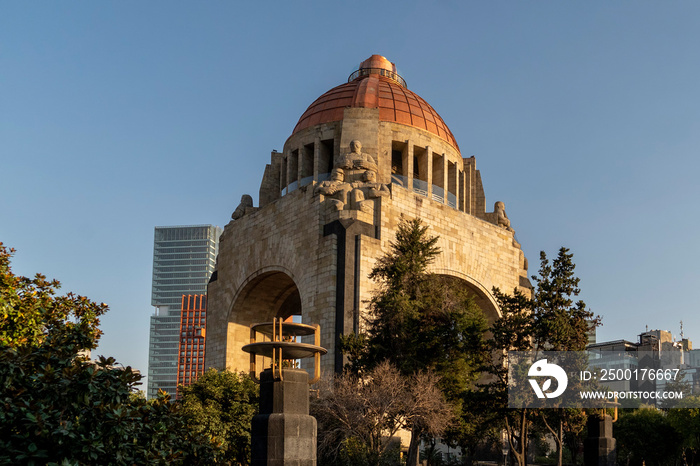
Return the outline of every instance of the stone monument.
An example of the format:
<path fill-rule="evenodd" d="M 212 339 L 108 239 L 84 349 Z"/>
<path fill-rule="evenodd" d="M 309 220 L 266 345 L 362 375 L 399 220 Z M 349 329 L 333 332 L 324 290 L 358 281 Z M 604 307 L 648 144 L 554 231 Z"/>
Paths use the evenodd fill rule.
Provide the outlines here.
<path fill-rule="evenodd" d="M 221 369 L 242 370 L 248 365 L 248 355 L 241 349 L 249 340 L 250 324 L 295 316 L 302 321 L 321 324 L 321 345 L 329 351 L 321 363 L 324 372 L 341 372 L 345 361 L 338 347 L 340 336 L 360 330 L 367 303 L 377 285 L 367 277 L 378 258 L 388 252 L 402 218 L 421 218 L 432 236 L 438 236 L 441 253 L 428 271 L 450 277 L 472 295 L 489 321 L 497 317 L 500 310 L 491 291 L 494 286 L 507 293 L 517 289 L 529 296 L 531 291 L 526 259 L 514 236 L 515 223 L 505 215 L 505 205 L 496 203 L 493 213 L 486 210 L 486 198 L 475 156 L 463 157 L 453 133 L 433 107 L 408 87 L 393 63 L 380 55 L 372 55 L 343 83 L 323 94 L 303 112 L 281 152 L 273 151 L 262 176 L 257 207 L 244 197 L 220 238 L 217 268 L 209 284 L 205 366 Z M 450 86 L 449 76 L 434 72 L 440 86 Z M 301 360 L 301 367 L 310 368 L 309 360 Z M 248 164 L 258 161 L 252 153 Z"/>

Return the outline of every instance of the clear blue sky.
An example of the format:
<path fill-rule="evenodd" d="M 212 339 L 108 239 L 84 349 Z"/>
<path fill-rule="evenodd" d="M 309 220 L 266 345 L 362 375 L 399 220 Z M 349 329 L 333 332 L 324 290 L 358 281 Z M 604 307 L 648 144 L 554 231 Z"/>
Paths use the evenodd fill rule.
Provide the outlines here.
<path fill-rule="evenodd" d="M 38 271 L 63 282 L 63 288 L 109 304 L 112 309 L 103 320 L 104 337 L 97 352 L 147 372 L 153 228 L 158 225 L 214 224 L 224 227 L 243 193 L 256 195 L 271 149 L 281 150 L 300 115 L 317 96 L 344 81 L 362 60 L 377 52 L 396 63 L 409 88 L 428 100 L 450 126 L 465 157 L 475 155 L 483 178 L 488 206 L 502 199 L 535 273 L 540 249 L 553 256 L 561 245 L 573 249 L 585 303 L 604 318 L 598 339 L 634 339 L 647 326 L 679 333 L 679 321 L 684 320 L 686 335 L 700 345 L 698 212 L 700 163 L 700 2 L 625 1 L 565 2 L 560 1 L 312 2 L 153 1 L 87 2 L 0 2 L 0 241 L 16 249 L 14 272 L 29 276 Z"/>

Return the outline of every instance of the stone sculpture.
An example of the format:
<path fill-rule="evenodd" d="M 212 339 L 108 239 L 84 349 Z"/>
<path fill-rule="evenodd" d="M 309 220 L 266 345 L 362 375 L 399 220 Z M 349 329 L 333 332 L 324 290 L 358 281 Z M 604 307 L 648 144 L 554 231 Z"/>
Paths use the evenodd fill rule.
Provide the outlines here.
<path fill-rule="evenodd" d="M 390 192 L 387 185 L 376 182 L 376 172 L 368 170 L 363 173 L 363 182 L 352 183 L 353 189 L 350 193 L 351 208 L 355 210 L 361 210 L 365 212 L 370 212 L 374 205 L 373 199 L 389 196 Z"/>
<path fill-rule="evenodd" d="M 350 144 L 351 152 L 341 156 L 336 162 L 336 167 L 337 167 L 347 170 L 370 170 L 376 172 L 378 168 L 377 164 L 372 156 L 361 151 L 362 145 L 359 140 L 353 140 Z"/>
<path fill-rule="evenodd" d="M 253 207 L 253 200 L 251 196 L 247 194 L 241 196 L 241 200 L 239 204 L 232 214 L 231 219 L 236 220 L 242 217 L 247 213 L 246 210 Z"/>
<path fill-rule="evenodd" d="M 497 225 L 502 227 L 509 231 L 513 231 L 510 225 L 510 221 L 506 215 L 504 203 L 499 201 L 494 204 L 494 212 L 496 215 L 496 221 Z"/>
<path fill-rule="evenodd" d="M 345 183 L 344 170 L 341 168 L 334 168 L 331 173 L 331 179 L 320 183 L 314 190 L 314 194 L 322 194 L 334 205 L 337 210 L 343 210 L 343 209 L 347 203 L 347 193 L 352 189 L 349 183 Z"/>
<path fill-rule="evenodd" d="M 323 201 L 330 201 L 336 210 L 360 210 L 366 212 L 372 212 L 374 204 L 374 199 L 390 195 L 390 191 L 387 185 L 376 182 L 377 166 L 373 157 L 361 151 L 362 146 L 360 140 L 353 140 L 350 144 L 351 151 L 336 159 L 335 166 L 331 173 L 331 179 L 320 183 L 314 189 L 314 194 L 322 194 L 327 197 Z"/>

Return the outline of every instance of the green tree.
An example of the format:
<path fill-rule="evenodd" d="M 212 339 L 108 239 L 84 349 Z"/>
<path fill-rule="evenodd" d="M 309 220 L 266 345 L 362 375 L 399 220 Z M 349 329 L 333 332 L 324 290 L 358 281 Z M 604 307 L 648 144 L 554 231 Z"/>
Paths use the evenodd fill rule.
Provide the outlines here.
<path fill-rule="evenodd" d="M 175 404 L 170 403 L 166 394 L 150 402 L 135 394 L 142 375 L 128 367 L 117 367 L 113 358 L 101 358 L 96 362 L 89 361 L 82 352 L 96 347 L 99 336 L 99 317 L 107 311 L 107 306 L 76 295 L 55 296 L 60 283 L 38 275 L 33 279 L 14 275 L 11 270 L 10 259 L 12 252 L 0 244 L 0 464 L 211 464 L 216 462 L 217 451 L 209 439 L 190 432 Z"/>
<path fill-rule="evenodd" d="M 223 452 L 222 459 L 233 464 L 250 464 L 251 448 L 251 424 L 253 416 L 257 414 L 259 402 L 258 386 L 248 375 L 210 369 L 188 387 L 180 387 L 182 395 L 181 401 L 183 416 L 193 432 L 209 437 L 219 444 Z"/>
<path fill-rule="evenodd" d="M 380 258 L 369 276 L 379 284 L 379 289 L 371 299 L 365 334 L 348 336 L 343 342 L 343 349 L 349 357 L 351 369 L 360 374 L 386 360 L 390 361 L 405 377 L 424 370 L 432 370 L 441 378 L 440 386 L 448 401 L 459 407 L 464 393 L 470 389 L 478 378 L 487 358 L 486 344 L 483 337 L 487 324 L 482 311 L 473 301 L 464 287 L 455 279 L 428 273 L 427 268 L 441 252 L 436 245 L 438 238 L 428 236 L 427 229 L 419 219 L 402 221 L 398 227 L 396 238 L 387 254 Z M 419 424 L 413 424 L 407 464 L 417 464 L 419 441 L 424 432 Z"/>
<path fill-rule="evenodd" d="M 513 295 L 502 294 L 496 287 L 493 291 L 502 315 L 491 326 L 492 339 L 488 342 L 494 355 L 501 355 L 505 358 L 509 351 L 528 351 L 532 349 L 532 336 L 534 332 L 535 322 L 533 308 L 533 301 L 515 288 Z M 502 425 L 505 430 L 511 453 L 519 465 L 524 465 L 526 461 L 529 433 L 534 419 L 534 411 L 526 408 L 520 409 L 508 409 L 508 367 L 501 358 L 495 357 L 489 371 L 493 377 L 483 387 L 488 396 L 492 400 L 495 411 L 501 415 Z"/>
<path fill-rule="evenodd" d="M 533 307 L 535 315 L 534 335 L 535 343 L 538 349 L 550 351 L 584 351 L 588 343 L 588 333 L 591 325 L 598 326 L 601 319 L 585 308 L 586 304 L 582 300 L 574 301 L 581 291 L 578 287 L 580 280 L 574 273 L 575 265 L 573 261 L 573 255 L 567 248 L 563 247 L 559 250 L 557 258 L 553 260 L 551 266 L 544 251 L 540 252 L 540 269 L 538 275 L 531 276 L 536 284 Z"/>
<path fill-rule="evenodd" d="M 676 404 L 674 408 L 667 410 L 667 416 L 668 420 L 681 437 L 682 445 L 682 455 L 685 465 L 694 465 L 700 463 L 700 397 L 694 396 L 684 396 L 683 400 Z"/>
<path fill-rule="evenodd" d="M 680 434 L 676 431 L 664 412 L 652 406 L 644 406 L 631 412 L 621 409 L 621 416 L 615 424 L 615 436 L 617 441 L 618 459 L 622 464 L 657 466 L 670 465 L 674 464 L 679 456 L 682 439 Z"/>
<path fill-rule="evenodd" d="M 551 351 L 569 351 L 573 352 L 584 351 L 588 343 L 588 334 L 590 326 L 598 326 L 601 320 L 587 309 L 585 303 L 581 300 L 575 301 L 580 292 L 579 286 L 580 279 L 574 275 L 575 266 L 572 253 L 567 248 L 561 247 L 551 266 L 543 250 L 540 254 L 540 269 L 538 275 L 532 277 L 536 284 L 533 307 L 535 315 L 534 338 L 537 349 Z M 544 424 L 555 440 L 559 466 L 563 465 L 563 453 L 565 437 L 574 440 L 583 430 L 586 418 L 579 409 L 540 410 L 540 415 Z M 582 370 L 587 364 L 587 360 L 583 359 L 577 362 Z"/>
<path fill-rule="evenodd" d="M 575 265 L 569 249 L 561 247 L 556 259 L 550 264 L 545 253 L 540 252 L 540 268 L 538 274 L 532 276 L 535 283 L 533 298 L 529 299 L 516 289 L 512 296 L 501 293 L 497 288 L 493 291 L 501 310 L 501 316 L 493 325 L 492 351 L 505 354 L 509 351 L 582 351 L 586 349 L 589 327 L 599 325 L 600 318 L 593 315 L 582 300 L 574 301 L 579 294 L 579 280 L 574 273 Z M 582 432 L 586 420 L 579 409 L 545 409 L 539 410 L 524 409 L 505 411 L 504 420 L 512 451 L 520 465 L 526 462 L 528 433 L 536 416 L 555 439 L 559 465 L 563 465 L 563 447 L 566 436 L 572 440 Z M 498 361 L 490 370 L 496 377 L 496 382 L 489 388 L 503 409 L 507 403 L 508 369 Z"/>

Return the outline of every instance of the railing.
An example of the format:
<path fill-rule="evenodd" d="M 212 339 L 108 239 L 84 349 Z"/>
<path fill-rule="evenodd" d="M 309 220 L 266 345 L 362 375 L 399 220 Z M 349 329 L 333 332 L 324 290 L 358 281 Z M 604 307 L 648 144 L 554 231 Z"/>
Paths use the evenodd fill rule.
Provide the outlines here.
<path fill-rule="evenodd" d="M 313 179 L 313 176 L 309 176 L 302 178 L 299 182 L 299 187 L 304 186 L 309 184 L 312 183 Z"/>
<path fill-rule="evenodd" d="M 447 193 L 447 202 L 445 202 L 445 193 L 444 189 L 436 185 L 432 185 L 432 199 L 445 204 L 453 208 L 457 209 L 457 199 L 456 195 L 450 192 Z M 427 198 L 428 196 L 428 182 L 415 178 L 413 180 L 413 187 L 412 191 Z M 391 176 L 391 183 L 404 187 L 407 187 L 408 183 L 407 177 L 401 175 L 393 174 Z"/>
<path fill-rule="evenodd" d="M 447 198 L 448 202 L 447 203 L 450 207 L 455 208 L 457 208 L 457 199 L 455 194 L 448 192 Z"/>
<path fill-rule="evenodd" d="M 361 68 L 352 73 L 348 78 L 348 82 L 351 82 L 359 77 L 366 76 L 373 74 L 378 74 L 389 78 L 395 81 L 403 87 L 407 88 L 406 82 L 398 73 L 388 70 L 381 68 Z"/>
<path fill-rule="evenodd" d="M 444 201 L 444 189 L 438 186 L 434 185 L 432 187 L 432 199 L 442 203 L 446 203 Z"/>
<path fill-rule="evenodd" d="M 302 180 L 295 181 L 291 183 L 280 191 L 280 195 L 283 196 L 286 194 L 290 193 L 295 190 L 302 186 L 304 186 L 313 183 L 313 176 L 308 176 L 301 179 Z M 324 181 L 330 178 L 330 173 L 325 173 L 318 176 L 318 181 Z"/>
<path fill-rule="evenodd" d="M 392 174 L 391 177 L 391 183 L 394 184 L 404 187 L 406 187 L 407 183 L 407 178 L 401 175 Z"/>
<path fill-rule="evenodd" d="M 413 181 L 413 191 L 423 196 L 428 197 L 428 185 L 425 181 L 414 178 Z"/>

